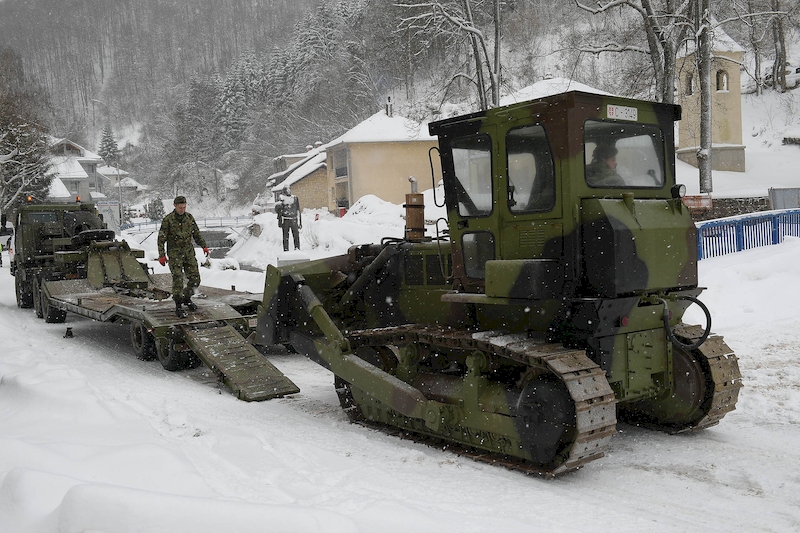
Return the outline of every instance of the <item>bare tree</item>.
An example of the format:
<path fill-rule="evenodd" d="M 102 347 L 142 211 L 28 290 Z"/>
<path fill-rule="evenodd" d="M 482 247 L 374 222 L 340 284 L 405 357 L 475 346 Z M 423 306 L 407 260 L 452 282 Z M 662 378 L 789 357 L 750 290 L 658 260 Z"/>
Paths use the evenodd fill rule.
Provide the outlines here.
<path fill-rule="evenodd" d="M 712 28 L 709 0 L 695 0 L 693 7 L 694 32 L 696 45 L 695 56 L 697 65 L 700 90 L 700 144 L 697 151 L 700 193 L 709 193 L 713 191 L 712 180 L 712 101 L 711 86 Z"/>
<path fill-rule="evenodd" d="M 787 61 L 785 35 L 784 21 L 786 13 L 772 17 L 771 25 L 775 56 L 772 71 L 772 76 L 775 89 L 780 92 L 786 92 L 786 69 Z M 777 13 L 782 11 L 781 0 L 771 0 L 771 6 L 772 10 Z"/>
<path fill-rule="evenodd" d="M 574 3 L 580 8 L 593 14 L 606 14 L 618 9 L 627 9 L 632 10 L 639 15 L 642 21 L 647 47 L 634 44 L 619 43 L 614 41 L 582 49 L 590 53 L 615 52 L 630 52 L 645 53 L 649 55 L 653 70 L 657 93 L 661 102 L 674 103 L 674 81 L 676 74 L 677 53 L 685 38 L 687 30 L 691 27 L 691 0 L 610 0 L 603 2 L 597 2 L 596 6 L 587 5 L 578 0 Z"/>
<path fill-rule="evenodd" d="M 418 34 L 446 34 L 455 38 L 466 39 L 475 69 L 474 73 L 460 72 L 453 76 L 451 83 L 461 79 L 466 79 L 476 87 L 480 109 L 499 106 L 501 82 L 501 0 L 486 0 L 490 3 L 491 11 L 487 24 L 491 26 L 493 35 L 491 42 L 484 25 L 479 20 L 476 8 L 483 8 L 487 2 L 476 0 L 421 1 L 410 0 L 396 5 L 412 10 L 412 14 L 401 19 L 400 29 L 411 30 Z"/>

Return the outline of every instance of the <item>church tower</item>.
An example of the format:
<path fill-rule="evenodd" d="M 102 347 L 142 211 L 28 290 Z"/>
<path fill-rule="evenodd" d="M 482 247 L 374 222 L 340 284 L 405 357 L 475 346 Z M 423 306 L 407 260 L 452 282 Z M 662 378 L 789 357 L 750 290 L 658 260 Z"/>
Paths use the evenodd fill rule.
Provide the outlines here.
<path fill-rule="evenodd" d="M 711 77 L 712 111 L 712 169 L 741 172 L 745 172 L 745 148 L 742 143 L 741 79 L 740 68 L 743 59 L 744 49 L 726 34 L 721 28 L 716 27 L 713 38 Z M 678 96 L 677 101 L 682 107 L 682 118 L 679 124 L 677 158 L 697 167 L 696 152 L 700 143 L 700 87 L 694 49 L 690 49 L 686 55 L 678 57 L 677 66 L 677 82 Z"/>

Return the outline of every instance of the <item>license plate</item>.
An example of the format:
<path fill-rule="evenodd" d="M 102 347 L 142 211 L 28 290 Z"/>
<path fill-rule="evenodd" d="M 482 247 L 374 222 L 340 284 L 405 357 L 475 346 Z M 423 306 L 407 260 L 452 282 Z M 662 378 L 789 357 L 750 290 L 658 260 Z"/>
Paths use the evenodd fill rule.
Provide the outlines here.
<path fill-rule="evenodd" d="M 615 105 L 607 105 L 607 118 L 631 121 L 638 121 L 638 109 L 634 107 L 630 107 Z"/>

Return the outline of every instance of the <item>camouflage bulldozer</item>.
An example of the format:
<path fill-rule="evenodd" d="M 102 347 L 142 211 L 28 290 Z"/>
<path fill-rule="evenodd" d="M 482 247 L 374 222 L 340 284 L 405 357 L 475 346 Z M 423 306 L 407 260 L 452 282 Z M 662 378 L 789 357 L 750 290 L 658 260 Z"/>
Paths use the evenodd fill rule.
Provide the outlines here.
<path fill-rule="evenodd" d="M 548 476 L 572 470 L 603 455 L 619 419 L 672 432 L 699 430 L 714 425 L 736 406 L 741 380 L 736 357 L 719 336 L 711 334 L 711 316 L 698 297 L 696 230 L 681 199 L 685 188 L 675 182 L 673 125 L 681 117 L 678 106 L 576 92 L 566 93 L 431 123 L 430 133 L 438 136 L 448 222 L 447 238 L 425 236 L 420 194 L 407 196 L 407 235 L 357 247 L 340 257 L 268 269 L 255 340 L 264 345 L 287 344 L 332 371 L 341 404 L 352 420 L 394 428 L 407 435 L 439 442 L 473 455 Z M 684 325 L 682 315 L 693 302 L 706 314 L 706 326 Z"/>

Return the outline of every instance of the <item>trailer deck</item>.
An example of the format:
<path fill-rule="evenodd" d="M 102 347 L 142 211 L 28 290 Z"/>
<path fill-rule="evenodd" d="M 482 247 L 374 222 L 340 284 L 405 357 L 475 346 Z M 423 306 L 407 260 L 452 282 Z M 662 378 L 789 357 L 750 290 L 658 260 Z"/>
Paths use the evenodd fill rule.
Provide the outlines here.
<path fill-rule="evenodd" d="M 141 324 L 153 338 L 158 357 L 167 369 L 167 355 L 175 351 L 190 353 L 211 369 L 226 386 L 240 399 L 247 401 L 260 401 L 299 392 L 298 388 L 244 338 L 255 323 L 255 311 L 262 295 L 203 286 L 198 289 L 203 296 L 194 299 L 198 308 L 183 319 L 176 316 L 169 290 L 171 279 L 170 274 L 151 275 L 147 289 L 129 289 L 109 287 L 93 288 L 89 279 L 46 281 L 42 284 L 41 297 L 49 306 L 102 322 L 129 322 L 135 325 Z"/>

